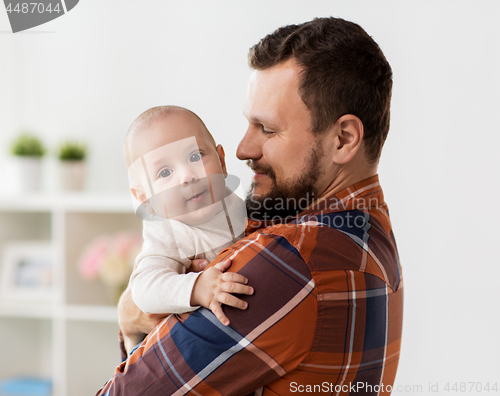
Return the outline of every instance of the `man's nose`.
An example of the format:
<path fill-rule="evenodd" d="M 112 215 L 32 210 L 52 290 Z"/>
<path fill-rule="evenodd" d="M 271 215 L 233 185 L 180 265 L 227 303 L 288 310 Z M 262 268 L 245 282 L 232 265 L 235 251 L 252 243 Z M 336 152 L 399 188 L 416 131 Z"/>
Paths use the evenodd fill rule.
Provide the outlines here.
<path fill-rule="evenodd" d="M 249 125 L 249 126 L 244 136 L 238 145 L 236 155 L 238 159 L 242 160 L 246 160 L 250 159 L 255 160 L 262 158 L 262 137 L 261 135 L 255 126 Z"/>

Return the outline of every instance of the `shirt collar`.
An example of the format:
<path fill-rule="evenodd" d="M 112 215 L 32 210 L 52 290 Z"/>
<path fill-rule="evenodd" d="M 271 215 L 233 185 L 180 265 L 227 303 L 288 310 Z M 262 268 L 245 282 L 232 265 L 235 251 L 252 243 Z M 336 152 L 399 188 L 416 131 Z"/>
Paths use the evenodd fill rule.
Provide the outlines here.
<path fill-rule="evenodd" d="M 386 206 L 381 186 L 380 186 L 378 174 L 348 187 L 340 192 L 330 194 L 312 203 L 307 209 L 300 213 L 294 218 L 287 219 L 287 223 L 305 215 L 310 215 L 321 211 L 331 213 L 352 210 L 368 211 L 375 207 L 382 208 Z M 246 234 L 268 227 L 278 224 L 283 223 L 283 218 L 276 221 L 261 221 L 248 219 L 246 230 Z"/>
<path fill-rule="evenodd" d="M 378 174 L 348 187 L 340 192 L 330 194 L 313 203 L 303 212 L 299 215 L 309 214 L 317 211 L 326 210 L 329 212 L 339 212 L 349 210 L 356 210 L 367 211 L 375 207 L 384 207 L 385 203 L 381 186 L 380 186 Z"/>

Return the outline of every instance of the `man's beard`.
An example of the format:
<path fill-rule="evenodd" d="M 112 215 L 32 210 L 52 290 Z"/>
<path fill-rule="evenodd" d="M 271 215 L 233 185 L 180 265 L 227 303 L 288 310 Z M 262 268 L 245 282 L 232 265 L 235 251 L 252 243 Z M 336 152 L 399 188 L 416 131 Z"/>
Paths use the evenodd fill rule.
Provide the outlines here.
<path fill-rule="evenodd" d="M 252 195 L 255 185 L 253 181 L 245 200 L 248 219 L 262 221 L 281 218 L 281 219 L 295 216 L 306 209 L 312 203 L 319 192 L 316 185 L 318 179 L 322 172 L 320 165 L 323 154 L 323 149 L 319 144 L 312 148 L 306 171 L 295 180 L 287 180 L 278 185 L 276 181 L 276 175 L 272 167 L 255 165 L 252 161 L 248 160 L 247 165 L 255 171 L 267 174 L 272 181 L 272 186 L 270 191 L 264 195 Z"/>

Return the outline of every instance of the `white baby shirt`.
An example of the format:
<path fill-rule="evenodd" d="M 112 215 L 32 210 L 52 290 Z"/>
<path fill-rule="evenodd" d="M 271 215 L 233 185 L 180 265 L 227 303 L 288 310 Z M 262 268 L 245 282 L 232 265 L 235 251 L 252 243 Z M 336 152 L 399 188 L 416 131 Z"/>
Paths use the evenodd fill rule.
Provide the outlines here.
<path fill-rule="evenodd" d="M 143 311 L 147 313 L 180 313 L 194 311 L 199 307 L 190 305 L 192 289 L 197 278 L 201 273 L 187 272 L 193 258 L 202 258 L 212 261 L 220 251 L 229 246 L 242 237 L 245 229 L 245 203 L 234 193 L 227 189 L 227 195 L 224 200 L 225 208 L 222 202 L 218 202 L 214 205 L 220 205 L 220 211 L 208 222 L 197 225 L 187 225 L 176 220 L 164 219 L 157 221 L 143 221 L 143 234 L 144 242 L 143 247 L 135 262 L 135 268 L 131 277 L 130 282 L 132 297 L 136 305 Z"/>

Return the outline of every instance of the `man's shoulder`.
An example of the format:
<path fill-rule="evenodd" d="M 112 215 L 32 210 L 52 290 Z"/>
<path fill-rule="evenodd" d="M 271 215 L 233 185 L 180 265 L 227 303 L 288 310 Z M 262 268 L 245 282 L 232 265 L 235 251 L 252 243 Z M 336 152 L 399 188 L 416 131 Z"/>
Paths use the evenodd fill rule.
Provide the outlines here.
<path fill-rule="evenodd" d="M 272 225 L 258 230 L 251 234 L 247 235 L 247 240 L 260 239 L 262 244 L 272 253 L 276 250 L 285 249 L 301 257 L 304 263 L 313 274 L 326 271 L 351 270 L 375 275 L 394 289 L 398 288 L 400 275 L 397 249 L 392 232 L 387 232 L 385 225 L 381 223 L 377 217 L 365 211 L 357 210 L 347 210 L 343 211 L 326 211 L 311 213 L 301 216 L 290 222 Z"/>
<path fill-rule="evenodd" d="M 362 212 L 352 211 L 346 211 L 338 213 L 316 213 L 299 216 L 288 222 L 282 222 L 258 229 L 251 233 L 247 233 L 247 238 L 261 236 L 265 239 L 273 240 L 284 238 L 299 251 L 307 256 L 307 252 L 321 247 L 331 250 L 336 250 L 345 248 L 345 244 L 341 243 L 344 240 L 343 235 L 350 235 L 355 239 L 363 240 L 367 227 L 368 220 Z M 325 242 L 324 238 L 328 238 L 328 243 L 322 243 L 318 247 L 318 241 Z"/>

